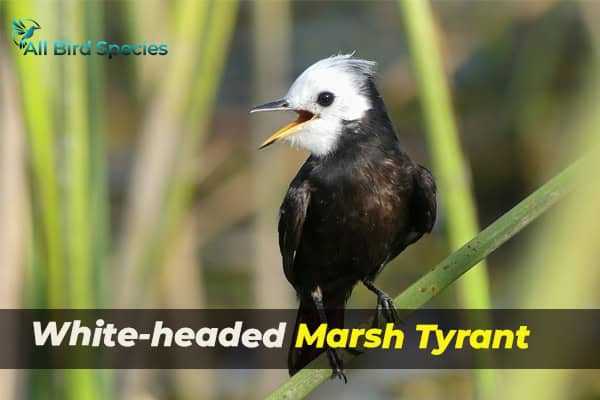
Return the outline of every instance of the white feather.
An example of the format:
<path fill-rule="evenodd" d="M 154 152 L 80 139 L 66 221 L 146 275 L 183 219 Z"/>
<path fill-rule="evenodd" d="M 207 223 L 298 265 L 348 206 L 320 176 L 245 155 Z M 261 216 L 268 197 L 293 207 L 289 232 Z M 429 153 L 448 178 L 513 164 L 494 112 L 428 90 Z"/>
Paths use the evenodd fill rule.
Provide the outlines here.
<path fill-rule="evenodd" d="M 373 77 L 375 66 L 375 62 L 352 58 L 352 54 L 333 56 L 319 61 L 307 68 L 294 82 L 285 97 L 292 109 L 305 110 L 315 114 L 316 118 L 302 124 L 296 132 L 286 139 L 291 145 L 305 148 L 317 156 L 323 156 L 334 150 L 342 133 L 343 121 L 359 121 L 372 106 L 371 102 L 365 94 L 363 88 L 369 78 Z M 330 92 L 334 94 L 335 98 L 332 104 L 327 107 L 320 106 L 317 102 L 318 95 L 323 92 Z"/>

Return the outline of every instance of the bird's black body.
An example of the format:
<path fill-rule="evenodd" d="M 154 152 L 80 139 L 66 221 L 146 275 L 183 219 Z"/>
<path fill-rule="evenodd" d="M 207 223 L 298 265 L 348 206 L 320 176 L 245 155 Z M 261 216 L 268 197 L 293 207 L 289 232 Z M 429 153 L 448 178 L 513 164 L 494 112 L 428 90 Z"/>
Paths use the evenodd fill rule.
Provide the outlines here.
<path fill-rule="evenodd" d="M 428 170 L 412 161 L 401 149 L 389 117 L 373 82 L 369 80 L 364 89 L 374 106 L 361 120 L 345 122 L 344 131 L 336 148 L 326 156 L 310 156 L 292 182 L 280 208 L 279 239 L 285 275 L 298 294 L 300 305 L 296 326 L 302 321 L 314 330 L 322 321 L 318 317 L 315 304 L 315 290 L 321 299 L 330 328 L 343 326 L 343 308 L 354 286 L 361 281 L 371 282 L 386 264 L 433 227 L 436 214 L 436 190 L 433 178 Z M 313 348 L 290 348 L 288 363 L 291 374 L 299 370 L 324 350 Z"/>

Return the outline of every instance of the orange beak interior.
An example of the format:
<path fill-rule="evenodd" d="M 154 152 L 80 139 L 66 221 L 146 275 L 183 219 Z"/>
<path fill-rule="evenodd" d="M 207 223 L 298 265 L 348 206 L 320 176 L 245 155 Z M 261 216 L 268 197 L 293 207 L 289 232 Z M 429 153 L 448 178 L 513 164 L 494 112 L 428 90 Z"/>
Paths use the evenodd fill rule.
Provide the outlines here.
<path fill-rule="evenodd" d="M 263 142 L 259 149 L 261 149 L 279 140 L 289 136 L 296 132 L 299 126 L 306 122 L 316 118 L 316 115 L 304 110 L 298 110 L 295 112 L 299 115 L 296 120 L 286 125 L 280 129 Z"/>

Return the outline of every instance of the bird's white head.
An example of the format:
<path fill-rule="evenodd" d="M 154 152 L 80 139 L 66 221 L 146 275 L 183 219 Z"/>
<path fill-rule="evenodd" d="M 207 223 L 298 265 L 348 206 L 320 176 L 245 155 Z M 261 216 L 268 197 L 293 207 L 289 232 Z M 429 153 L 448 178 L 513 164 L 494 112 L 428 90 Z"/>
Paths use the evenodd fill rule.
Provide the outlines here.
<path fill-rule="evenodd" d="M 343 131 L 344 122 L 360 120 L 368 110 L 373 107 L 364 89 L 368 81 L 374 74 L 375 62 L 354 58 L 350 54 L 333 56 L 319 61 L 307 68 L 295 81 L 284 98 L 254 108 L 250 112 L 291 110 L 298 114 L 298 119 L 280 129 L 263 143 L 262 148 L 282 139 L 289 142 L 293 145 L 305 148 L 317 156 L 323 156 L 335 149 L 339 138 Z"/>

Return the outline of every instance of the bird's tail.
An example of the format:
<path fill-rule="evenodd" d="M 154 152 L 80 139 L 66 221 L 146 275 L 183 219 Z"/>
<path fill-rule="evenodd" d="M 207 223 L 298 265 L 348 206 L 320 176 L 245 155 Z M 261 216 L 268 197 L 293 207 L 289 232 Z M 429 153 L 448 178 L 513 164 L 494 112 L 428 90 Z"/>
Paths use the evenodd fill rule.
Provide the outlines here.
<path fill-rule="evenodd" d="M 291 343 L 288 353 L 288 367 L 290 375 L 293 375 L 304 367 L 322 353 L 326 351 L 327 347 L 319 348 L 313 345 L 309 346 L 305 345 L 299 348 L 294 347 L 300 324 L 305 324 L 311 334 L 320 326 L 321 322 L 318 312 L 313 302 L 309 299 L 305 299 L 300 302 Z M 343 328 L 344 324 L 344 313 L 345 297 L 338 300 L 334 299 L 330 299 L 324 302 L 325 311 L 327 320 L 327 330 L 334 328 Z"/>

